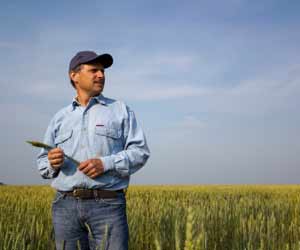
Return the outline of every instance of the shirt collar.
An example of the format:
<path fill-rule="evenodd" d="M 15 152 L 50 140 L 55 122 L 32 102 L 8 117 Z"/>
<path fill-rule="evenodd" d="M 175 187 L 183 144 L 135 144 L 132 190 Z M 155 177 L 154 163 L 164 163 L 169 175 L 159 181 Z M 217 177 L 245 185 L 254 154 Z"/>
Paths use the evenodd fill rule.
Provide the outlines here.
<path fill-rule="evenodd" d="M 93 97 L 97 102 L 102 104 L 103 105 L 107 105 L 107 100 L 101 93 L 100 95 Z"/>
<path fill-rule="evenodd" d="M 101 93 L 100 95 L 90 98 L 93 99 L 97 102 L 102 104 L 103 105 L 107 105 L 107 100 Z M 73 98 L 71 107 L 71 111 L 74 111 L 77 106 L 80 106 L 80 104 L 78 100 L 77 101 L 77 96 Z"/>

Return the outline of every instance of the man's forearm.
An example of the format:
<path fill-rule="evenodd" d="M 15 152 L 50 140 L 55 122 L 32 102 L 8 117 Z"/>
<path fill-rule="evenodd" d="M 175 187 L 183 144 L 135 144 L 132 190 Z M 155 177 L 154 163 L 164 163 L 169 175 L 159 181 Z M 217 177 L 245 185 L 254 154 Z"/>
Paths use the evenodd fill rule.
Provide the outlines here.
<path fill-rule="evenodd" d="M 134 173 L 139 170 L 142 166 L 144 166 L 146 162 L 150 155 L 148 148 L 142 149 L 138 149 L 133 147 L 126 150 L 124 150 L 114 155 L 100 157 L 103 163 L 105 172 L 111 170 L 116 171 L 120 176 L 125 177 L 130 175 Z"/>
<path fill-rule="evenodd" d="M 47 153 L 43 153 L 45 154 L 40 154 L 37 160 L 38 169 L 40 173 L 41 176 L 45 179 L 51 179 L 57 177 L 57 176 L 59 173 L 59 169 L 57 170 L 52 167 L 51 166 L 49 161 L 47 157 Z"/>

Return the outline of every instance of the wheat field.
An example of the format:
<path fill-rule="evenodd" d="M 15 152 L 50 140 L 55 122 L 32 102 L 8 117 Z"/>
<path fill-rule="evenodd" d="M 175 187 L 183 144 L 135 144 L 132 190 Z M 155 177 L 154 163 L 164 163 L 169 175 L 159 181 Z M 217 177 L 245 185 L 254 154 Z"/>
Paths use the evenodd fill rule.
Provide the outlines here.
<path fill-rule="evenodd" d="M 127 213 L 130 232 L 129 246 L 131 250 L 235 250 L 300 250 L 300 186 L 296 185 L 204 185 L 202 186 L 131 186 L 127 192 Z M 51 204 L 54 194 L 54 190 L 48 186 L 0 186 L 0 250 L 54 250 L 54 238 L 51 220 Z"/>

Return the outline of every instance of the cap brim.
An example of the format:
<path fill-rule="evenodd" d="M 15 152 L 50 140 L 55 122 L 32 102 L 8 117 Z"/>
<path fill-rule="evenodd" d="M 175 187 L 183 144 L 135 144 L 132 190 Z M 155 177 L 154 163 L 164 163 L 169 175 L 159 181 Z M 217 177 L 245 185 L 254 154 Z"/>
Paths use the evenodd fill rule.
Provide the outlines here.
<path fill-rule="evenodd" d="M 86 62 L 84 63 L 96 63 L 98 62 L 102 64 L 104 68 L 106 68 L 110 67 L 113 63 L 113 59 L 111 55 L 109 54 L 104 54 L 100 55 L 94 58 L 93 59 Z"/>

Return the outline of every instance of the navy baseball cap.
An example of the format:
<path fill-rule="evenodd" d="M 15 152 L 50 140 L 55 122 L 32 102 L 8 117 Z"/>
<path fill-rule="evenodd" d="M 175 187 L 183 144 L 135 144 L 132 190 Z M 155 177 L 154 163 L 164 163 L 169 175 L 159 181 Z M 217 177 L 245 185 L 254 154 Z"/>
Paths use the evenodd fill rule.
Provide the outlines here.
<path fill-rule="evenodd" d="M 105 54 L 97 55 L 95 52 L 91 51 L 80 51 L 71 59 L 69 67 L 69 72 L 76 68 L 78 65 L 86 63 L 98 62 L 102 64 L 104 68 L 106 68 L 110 67 L 113 63 L 113 59 L 111 55 L 109 54 Z"/>

